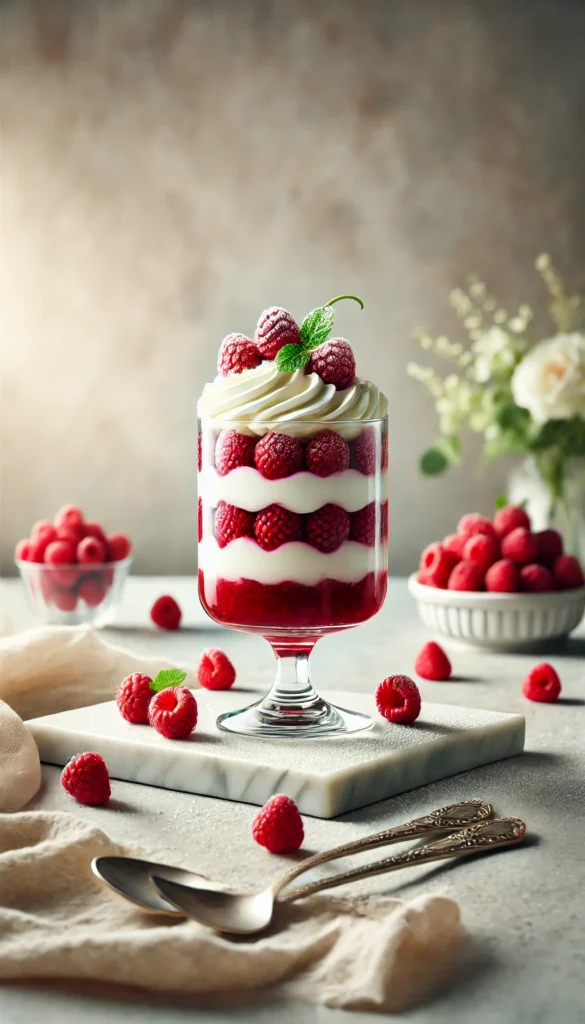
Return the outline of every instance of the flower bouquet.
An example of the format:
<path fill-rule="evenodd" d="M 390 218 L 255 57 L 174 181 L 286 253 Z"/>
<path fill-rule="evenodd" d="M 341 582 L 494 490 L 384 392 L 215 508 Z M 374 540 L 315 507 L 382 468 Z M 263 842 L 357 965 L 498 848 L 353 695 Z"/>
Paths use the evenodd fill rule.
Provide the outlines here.
<path fill-rule="evenodd" d="M 462 459 L 461 434 L 465 427 L 483 436 L 483 462 L 507 455 L 524 455 L 524 464 L 511 475 L 508 496 L 496 499 L 497 504 L 526 502 L 538 529 L 553 524 L 563 532 L 568 548 L 582 558 L 585 554 L 585 298 L 570 294 L 547 254 L 541 254 L 535 262 L 548 293 L 548 305 L 555 333 L 546 335 L 534 329 L 532 308 L 524 304 L 512 315 L 500 306 L 481 280 L 472 277 L 466 290 L 456 289 L 451 293 L 451 304 L 469 334 L 470 344 L 464 345 L 442 336 L 434 338 L 422 329 L 414 334 L 421 347 L 454 361 L 458 370 L 442 378 L 432 369 L 411 362 L 407 373 L 427 386 L 436 403 L 441 436 L 420 458 L 420 471 L 429 476 L 443 473 Z"/>

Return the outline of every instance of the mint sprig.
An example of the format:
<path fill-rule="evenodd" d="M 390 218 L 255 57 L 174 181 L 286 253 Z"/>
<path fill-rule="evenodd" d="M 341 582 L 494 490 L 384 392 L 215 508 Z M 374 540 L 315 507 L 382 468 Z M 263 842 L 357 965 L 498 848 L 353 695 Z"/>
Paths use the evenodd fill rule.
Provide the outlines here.
<path fill-rule="evenodd" d="M 309 360 L 311 351 L 323 344 L 327 339 L 332 330 L 334 319 L 334 313 L 332 306 L 337 302 L 344 299 L 350 299 L 357 302 L 363 310 L 363 303 L 361 299 L 352 295 L 342 295 L 333 298 L 323 306 L 315 309 L 306 316 L 301 325 L 300 332 L 300 344 L 288 344 L 282 347 L 277 354 L 276 359 L 277 369 L 281 372 L 294 372 L 303 368 Z"/>
<path fill-rule="evenodd" d="M 187 676 L 186 672 L 178 668 L 172 668 L 161 670 L 152 681 L 150 684 L 150 689 L 157 693 L 167 688 L 179 686 L 183 683 Z"/>

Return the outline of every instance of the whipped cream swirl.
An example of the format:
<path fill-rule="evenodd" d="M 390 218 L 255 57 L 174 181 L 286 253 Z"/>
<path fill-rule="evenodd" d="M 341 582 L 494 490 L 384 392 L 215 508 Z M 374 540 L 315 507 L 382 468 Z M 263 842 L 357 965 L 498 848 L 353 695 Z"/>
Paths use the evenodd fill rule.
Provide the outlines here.
<path fill-rule="evenodd" d="M 306 374 L 304 369 L 289 373 L 279 371 L 274 362 L 266 362 L 257 367 L 227 376 L 217 376 L 214 381 L 205 386 L 198 404 L 198 415 L 222 424 L 245 425 L 251 433 L 264 434 L 266 423 L 291 424 L 306 421 L 335 424 L 345 420 L 365 420 L 384 416 L 387 411 L 387 399 L 372 382 L 359 380 L 345 390 L 337 391 L 334 385 L 326 384 L 316 373 Z M 340 430 L 346 435 L 352 430 Z"/>

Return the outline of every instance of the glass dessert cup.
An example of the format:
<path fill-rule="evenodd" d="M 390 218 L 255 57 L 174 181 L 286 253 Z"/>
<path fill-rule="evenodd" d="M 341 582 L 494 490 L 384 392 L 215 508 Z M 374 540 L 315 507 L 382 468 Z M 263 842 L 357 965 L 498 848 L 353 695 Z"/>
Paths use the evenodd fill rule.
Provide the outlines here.
<path fill-rule="evenodd" d="M 388 548 L 387 417 L 367 420 L 247 422 L 220 425 L 215 421 L 199 420 L 199 493 L 198 516 L 200 600 L 208 615 L 222 626 L 263 636 L 270 643 L 277 660 L 276 678 L 269 693 L 253 705 L 221 715 L 216 723 L 222 730 L 260 737 L 313 737 L 352 733 L 371 727 L 371 716 L 331 705 L 317 694 L 309 678 L 309 656 L 319 638 L 364 623 L 381 609 L 386 593 Z M 294 448 L 289 475 L 275 477 L 270 474 L 283 471 L 260 460 L 255 449 L 261 441 L 265 452 L 274 434 L 289 435 Z M 345 443 L 335 442 L 342 467 L 321 476 L 336 463 L 315 465 L 310 458 L 311 442 L 325 431 L 334 431 Z M 217 455 L 233 442 L 234 459 Z"/>
<path fill-rule="evenodd" d="M 46 624 L 71 626 L 85 624 L 100 628 L 110 624 L 115 618 L 121 602 L 124 586 L 132 565 L 132 556 L 125 559 L 110 563 L 90 564 L 58 565 L 16 560 L 16 564 L 23 582 L 29 607 L 35 616 Z"/>

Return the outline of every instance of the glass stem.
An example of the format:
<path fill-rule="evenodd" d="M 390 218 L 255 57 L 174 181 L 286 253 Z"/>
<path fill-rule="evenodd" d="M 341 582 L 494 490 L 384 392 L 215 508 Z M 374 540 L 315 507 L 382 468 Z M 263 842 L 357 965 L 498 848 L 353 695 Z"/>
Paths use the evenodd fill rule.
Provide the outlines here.
<path fill-rule="evenodd" d="M 327 706 L 311 685 L 309 673 L 309 656 L 316 641 L 309 641 L 304 644 L 285 645 L 272 643 L 277 662 L 276 678 L 271 690 L 258 706 L 259 713 L 268 717 L 295 719 L 308 715 L 323 714 Z"/>

